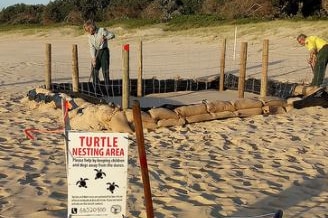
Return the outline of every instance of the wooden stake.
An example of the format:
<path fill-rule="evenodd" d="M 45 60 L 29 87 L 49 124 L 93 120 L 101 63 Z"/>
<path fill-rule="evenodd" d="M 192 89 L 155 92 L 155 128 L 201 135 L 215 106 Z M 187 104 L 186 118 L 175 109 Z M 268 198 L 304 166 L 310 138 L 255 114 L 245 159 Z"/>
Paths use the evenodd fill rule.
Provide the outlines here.
<path fill-rule="evenodd" d="M 138 71 L 137 88 L 137 95 L 138 97 L 142 97 L 142 83 L 143 67 L 143 53 L 142 46 L 142 42 L 140 39 L 139 50 L 139 66 Z"/>
<path fill-rule="evenodd" d="M 240 65 L 240 70 L 238 84 L 238 98 L 244 98 L 245 81 L 246 71 L 247 53 L 247 42 L 243 42 L 241 45 Z"/>
<path fill-rule="evenodd" d="M 263 42 L 262 60 L 262 70 L 261 85 L 260 96 L 263 98 L 267 96 L 267 90 L 268 72 L 268 64 L 269 46 L 269 40 L 265 39 Z"/>
<path fill-rule="evenodd" d="M 220 80 L 219 89 L 220 91 L 224 91 L 224 80 L 225 68 L 225 64 L 226 48 L 226 39 L 223 40 L 221 55 L 220 66 Z"/>
<path fill-rule="evenodd" d="M 235 25 L 234 37 L 234 41 L 233 56 L 233 60 L 235 61 L 236 56 L 236 52 L 237 38 L 237 25 Z"/>
<path fill-rule="evenodd" d="M 52 63 L 51 56 L 51 44 L 46 44 L 46 48 L 45 51 L 46 55 L 45 72 L 45 88 L 48 90 L 52 89 L 51 88 L 51 77 L 52 71 L 51 67 Z"/>
<path fill-rule="evenodd" d="M 73 92 L 79 92 L 79 77 L 78 60 L 78 49 L 76 44 L 72 46 L 72 84 Z"/>
<path fill-rule="evenodd" d="M 149 177 L 148 168 L 145 149 L 144 140 L 144 136 L 142 122 L 141 117 L 140 102 L 135 100 L 133 106 L 133 120 L 134 118 L 136 136 L 138 147 L 139 158 L 144 189 L 145 202 L 146 208 L 147 218 L 154 218 L 153 206 L 151 192 Z"/>
<path fill-rule="evenodd" d="M 129 44 L 124 44 L 126 45 L 123 45 L 122 57 L 123 61 L 123 67 L 122 65 L 123 70 L 122 77 L 123 75 L 122 82 L 122 109 L 125 110 L 129 108 L 129 94 L 130 96 L 129 89 Z"/>

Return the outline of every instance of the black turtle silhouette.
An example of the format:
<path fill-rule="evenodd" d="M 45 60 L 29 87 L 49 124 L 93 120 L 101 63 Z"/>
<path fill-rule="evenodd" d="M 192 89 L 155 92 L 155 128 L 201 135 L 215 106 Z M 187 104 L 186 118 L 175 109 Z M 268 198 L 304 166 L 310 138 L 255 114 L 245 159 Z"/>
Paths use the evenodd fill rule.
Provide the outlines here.
<path fill-rule="evenodd" d="M 95 179 L 103 179 L 103 175 L 106 176 L 105 172 L 102 171 L 102 169 L 97 170 L 99 169 L 93 169 L 97 172 L 96 175 Z"/>
<path fill-rule="evenodd" d="M 77 186 L 78 184 L 80 188 L 81 187 L 87 188 L 86 181 L 87 180 L 89 179 L 87 178 L 82 179 L 84 178 L 80 178 L 79 182 L 78 180 L 76 184 Z"/>
<path fill-rule="evenodd" d="M 111 183 L 105 183 L 110 186 L 106 189 L 109 190 L 112 194 L 117 186 L 118 189 L 120 187 L 116 184 L 115 183 L 115 182 Z"/>

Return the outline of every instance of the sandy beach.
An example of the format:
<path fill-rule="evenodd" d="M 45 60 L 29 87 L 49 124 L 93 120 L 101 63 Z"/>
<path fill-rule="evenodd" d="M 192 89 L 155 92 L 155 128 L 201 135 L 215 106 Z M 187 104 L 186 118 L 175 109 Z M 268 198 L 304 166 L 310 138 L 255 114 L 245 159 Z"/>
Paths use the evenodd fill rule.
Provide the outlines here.
<path fill-rule="evenodd" d="M 236 117 L 145 131 L 145 140 L 155 218 L 220 217 L 255 217 L 260 215 L 273 213 L 279 209 L 284 210 L 284 217 L 308 218 L 313 217 L 328 218 L 328 150 L 327 146 L 328 130 L 328 109 L 317 106 L 291 110 L 286 113 L 266 116 L 261 115 L 243 118 Z M 62 111 L 49 104 L 39 104 L 27 100 L 26 96 L 29 90 L 36 88 L 44 83 L 45 43 L 52 43 L 54 82 L 71 81 L 71 54 L 72 44 L 78 44 L 79 50 L 80 79 L 86 81 L 90 72 L 90 64 L 86 35 L 73 35 L 67 28 L 59 29 L 44 33 L 37 30 L 32 34 L 14 33 L 0 34 L 0 90 L 0 121 L 2 130 L 0 136 L 0 217 L 9 218 L 66 217 L 67 199 L 67 186 L 63 135 L 57 133 L 47 134 L 36 134 L 36 140 L 27 139 L 23 131 L 28 128 L 45 129 L 55 129 L 62 127 Z M 167 33 L 159 29 L 147 29 L 128 32 L 120 28 L 112 30 L 117 33 L 117 38 L 111 42 L 111 78 L 120 78 L 121 64 L 121 45 L 127 43 L 131 43 L 131 72 L 134 76 L 137 68 L 136 49 L 141 38 L 145 47 L 145 73 L 147 77 L 172 78 L 179 76 L 188 78 L 211 77 L 218 73 L 220 48 L 223 37 L 228 39 L 227 73 L 238 73 L 238 52 L 240 42 L 247 40 L 249 47 L 247 76 L 260 78 L 261 68 L 262 39 L 270 39 L 270 59 L 269 78 L 281 81 L 287 81 L 299 83 L 310 81 L 311 77 L 310 70 L 306 63 L 307 51 L 296 43 L 295 36 L 301 31 L 310 35 L 314 29 L 310 24 L 298 30 L 280 27 L 261 33 L 243 33 L 248 27 L 240 27 L 235 60 L 233 61 L 233 39 L 234 27 L 221 33 L 217 29 L 192 32 Z M 136 143 L 131 139 L 129 151 L 128 186 L 127 195 L 127 216 L 145 218 L 146 214 L 144 203 L 142 183 Z M 155 106 L 173 101 L 184 104 L 215 98 L 213 90 L 194 93 L 149 96 L 148 104 Z M 233 92 L 227 92 L 225 98 L 235 99 L 237 95 Z M 130 138 L 135 139 L 135 134 L 130 134 Z"/>

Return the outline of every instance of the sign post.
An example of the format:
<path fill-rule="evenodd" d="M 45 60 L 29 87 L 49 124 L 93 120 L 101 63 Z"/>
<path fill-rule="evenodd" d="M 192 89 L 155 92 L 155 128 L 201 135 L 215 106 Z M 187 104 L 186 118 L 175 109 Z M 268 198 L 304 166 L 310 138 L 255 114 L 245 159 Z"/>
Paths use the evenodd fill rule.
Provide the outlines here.
<path fill-rule="evenodd" d="M 127 181 L 128 159 L 128 134 L 120 133 L 102 133 L 76 132 L 70 131 L 68 134 L 68 217 L 91 218 L 89 217 L 106 218 L 121 218 L 126 216 L 126 203 Z"/>

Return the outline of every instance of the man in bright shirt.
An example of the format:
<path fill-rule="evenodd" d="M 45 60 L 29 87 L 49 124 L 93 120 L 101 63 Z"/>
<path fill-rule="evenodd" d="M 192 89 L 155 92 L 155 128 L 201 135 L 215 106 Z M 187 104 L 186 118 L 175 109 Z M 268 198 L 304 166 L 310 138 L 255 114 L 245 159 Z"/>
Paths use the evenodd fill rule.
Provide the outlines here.
<path fill-rule="evenodd" d="M 87 21 L 86 21 L 84 25 L 84 29 L 89 35 L 89 43 L 90 49 L 91 61 L 93 68 L 92 76 L 93 78 L 93 83 L 99 85 L 99 71 L 101 67 L 103 75 L 103 76 L 106 88 L 107 89 L 109 85 L 109 72 L 110 54 L 108 44 L 108 40 L 115 38 L 115 34 L 109 31 L 105 28 L 101 28 L 97 27 L 95 23 L 93 21 L 89 20 Z"/>
<path fill-rule="evenodd" d="M 309 50 L 310 54 L 308 62 L 311 66 L 313 70 L 314 75 L 311 84 L 313 86 L 319 86 L 323 83 L 325 76 L 326 67 L 328 62 L 328 43 L 324 39 L 320 38 L 317 36 L 307 36 L 304 34 L 300 34 L 297 38 L 298 43 L 303 46 L 304 46 Z"/>

